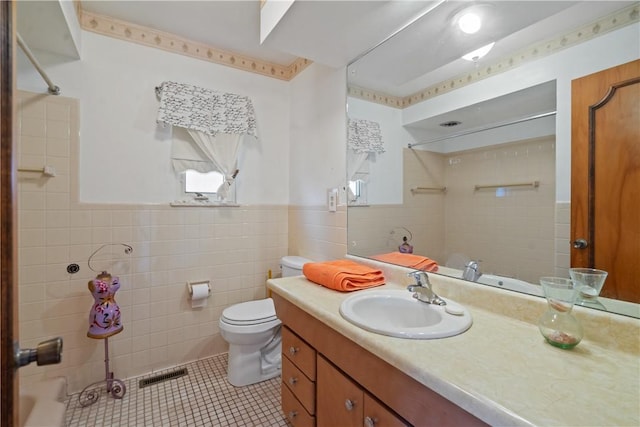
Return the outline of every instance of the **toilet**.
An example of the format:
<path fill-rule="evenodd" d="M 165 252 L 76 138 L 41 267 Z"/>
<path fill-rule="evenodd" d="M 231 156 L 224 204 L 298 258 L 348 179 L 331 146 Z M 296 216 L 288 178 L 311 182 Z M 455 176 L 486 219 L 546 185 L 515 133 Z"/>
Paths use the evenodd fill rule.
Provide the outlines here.
<path fill-rule="evenodd" d="M 230 384 L 240 387 L 264 381 L 279 375 L 281 371 L 281 321 L 277 318 L 272 298 L 265 299 L 245 302 L 233 305 L 223 310 L 219 323 L 221 335 L 229 345 L 227 377 Z M 311 260 L 297 256 L 286 256 L 281 259 L 282 277 L 288 277 L 301 275 L 303 265 Z"/>

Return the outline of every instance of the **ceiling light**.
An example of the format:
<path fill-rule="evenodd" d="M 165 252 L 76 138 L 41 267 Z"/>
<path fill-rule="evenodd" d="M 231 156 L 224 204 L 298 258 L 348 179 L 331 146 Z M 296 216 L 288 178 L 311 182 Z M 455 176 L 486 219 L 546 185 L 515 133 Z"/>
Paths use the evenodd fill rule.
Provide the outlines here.
<path fill-rule="evenodd" d="M 458 20 L 458 26 L 460 30 L 467 34 L 473 34 L 479 31 L 482 25 L 481 18 L 476 14 L 472 12 L 468 12 L 460 17 Z"/>
<path fill-rule="evenodd" d="M 475 62 L 476 61 L 485 56 L 492 48 L 495 44 L 495 42 L 491 43 L 471 52 L 463 56 L 462 58 L 466 60 Z"/>

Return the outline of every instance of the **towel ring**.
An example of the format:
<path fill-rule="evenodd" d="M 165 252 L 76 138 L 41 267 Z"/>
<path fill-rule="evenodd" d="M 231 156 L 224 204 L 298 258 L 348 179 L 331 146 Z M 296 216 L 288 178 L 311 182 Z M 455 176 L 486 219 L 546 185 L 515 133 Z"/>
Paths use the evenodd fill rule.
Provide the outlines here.
<path fill-rule="evenodd" d="M 130 254 L 134 251 L 133 250 L 132 246 L 129 245 L 124 243 L 111 243 L 107 244 L 104 244 L 97 249 L 89 256 L 88 261 L 88 265 L 89 269 L 95 272 L 103 272 L 103 270 L 95 270 L 91 265 L 91 261 L 94 256 L 100 251 L 104 248 L 108 246 L 118 246 L 120 245 L 125 247 L 124 253 L 126 254 Z"/>
<path fill-rule="evenodd" d="M 405 231 L 409 235 L 408 240 L 407 240 L 406 236 L 403 236 L 403 242 L 409 243 L 412 239 L 412 234 L 410 230 L 405 227 L 401 226 L 398 226 L 393 228 L 392 229 L 390 233 L 391 235 L 395 234 L 395 229 L 401 229 Z"/>

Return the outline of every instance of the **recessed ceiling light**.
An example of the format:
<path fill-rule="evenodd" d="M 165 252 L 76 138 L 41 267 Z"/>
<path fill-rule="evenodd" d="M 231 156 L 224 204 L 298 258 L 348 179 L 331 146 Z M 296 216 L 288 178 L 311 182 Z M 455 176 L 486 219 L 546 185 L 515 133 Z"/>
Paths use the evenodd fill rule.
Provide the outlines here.
<path fill-rule="evenodd" d="M 458 26 L 460 30 L 467 34 L 474 34 L 480 30 L 482 23 L 481 18 L 476 14 L 472 12 L 468 12 L 461 16 L 458 20 Z"/>
<path fill-rule="evenodd" d="M 493 42 L 473 51 L 463 56 L 462 58 L 466 60 L 475 62 L 476 61 L 485 56 L 492 48 L 495 44 L 495 42 Z"/>

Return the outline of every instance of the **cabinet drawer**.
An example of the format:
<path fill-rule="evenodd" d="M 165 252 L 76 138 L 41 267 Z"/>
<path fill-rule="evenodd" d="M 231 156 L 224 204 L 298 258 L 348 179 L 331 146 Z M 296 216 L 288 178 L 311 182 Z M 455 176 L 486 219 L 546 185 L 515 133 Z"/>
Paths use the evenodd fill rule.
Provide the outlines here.
<path fill-rule="evenodd" d="M 315 383 L 308 379 L 291 361 L 284 357 L 282 360 L 282 381 L 292 392 L 309 413 L 313 415 L 315 412 Z"/>
<path fill-rule="evenodd" d="M 289 423 L 295 427 L 315 427 L 315 417 L 309 414 L 284 383 L 281 386 L 281 402 L 283 412 Z"/>
<path fill-rule="evenodd" d="M 282 351 L 285 356 L 311 380 L 315 382 L 316 376 L 316 351 L 289 329 L 285 327 L 282 330 Z"/>

